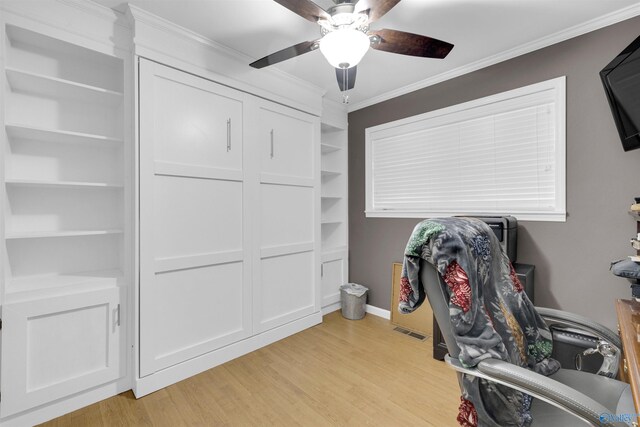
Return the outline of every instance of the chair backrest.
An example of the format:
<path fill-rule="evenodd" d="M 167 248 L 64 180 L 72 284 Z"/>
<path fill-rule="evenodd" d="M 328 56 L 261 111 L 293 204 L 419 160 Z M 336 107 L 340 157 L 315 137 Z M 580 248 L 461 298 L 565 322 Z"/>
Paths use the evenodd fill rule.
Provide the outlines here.
<path fill-rule="evenodd" d="M 455 341 L 451 328 L 451 324 L 449 310 L 449 301 L 448 294 L 446 290 L 446 284 L 442 279 L 440 275 L 432 264 L 424 260 L 420 260 L 420 278 L 427 297 L 446 344 L 449 353 L 452 358 L 457 359 L 460 351 Z"/>

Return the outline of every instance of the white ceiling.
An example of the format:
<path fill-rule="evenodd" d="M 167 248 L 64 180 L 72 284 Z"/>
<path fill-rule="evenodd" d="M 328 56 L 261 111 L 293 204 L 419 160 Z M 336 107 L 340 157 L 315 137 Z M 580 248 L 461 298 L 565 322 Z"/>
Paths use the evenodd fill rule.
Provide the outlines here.
<path fill-rule="evenodd" d="M 372 25 L 372 29 L 390 28 L 424 35 L 450 42 L 456 46 L 444 60 L 409 57 L 370 49 L 358 67 L 355 89 L 350 92 L 351 110 L 475 69 L 561 40 L 640 13 L 640 0 L 403 0 L 386 15 Z M 271 0 L 129 0 L 130 3 L 256 59 L 297 43 L 319 38 L 319 27 Z M 328 97 L 337 101 L 341 100 L 334 71 L 318 50 L 273 66 L 325 89 Z M 121 11 L 125 8 L 123 0 L 93 0 L 98 3 Z M 314 0 L 318 5 L 326 9 L 332 5 L 332 0 Z"/>

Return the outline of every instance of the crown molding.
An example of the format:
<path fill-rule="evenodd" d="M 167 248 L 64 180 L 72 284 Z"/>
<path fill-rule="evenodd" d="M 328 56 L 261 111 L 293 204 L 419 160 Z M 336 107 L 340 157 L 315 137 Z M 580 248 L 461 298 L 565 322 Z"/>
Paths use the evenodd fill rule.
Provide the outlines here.
<path fill-rule="evenodd" d="M 128 28 L 125 24 L 119 21 L 123 14 L 112 9 L 94 2 L 91 0 L 57 0 L 58 2 L 77 9 L 94 16 L 108 20 L 115 23 L 116 25 Z"/>
<path fill-rule="evenodd" d="M 68 7 L 72 7 L 80 11 L 94 16 L 95 17 L 104 19 L 113 22 L 117 25 L 123 26 L 123 24 L 117 22 L 117 20 L 122 14 L 114 10 L 90 0 L 55 0 L 51 3 L 57 3 Z M 20 2 L 16 0 L 10 1 L 5 0 L 0 3 L 0 9 L 5 9 L 19 15 L 22 10 L 20 9 L 25 6 L 27 2 L 24 0 Z"/>
<path fill-rule="evenodd" d="M 154 28 L 197 43 L 212 48 L 217 51 L 241 61 L 246 60 L 245 55 L 239 52 L 184 27 L 178 25 L 166 19 L 153 14 L 132 4 L 128 4 L 128 9 L 133 19 L 146 24 Z M 69 0 L 73 2 L 78 0 Z"/>
<path fill-rule="evenodd" d="M 141 22 L 151 27 L 161 31 L 204 46 L 216 52 L 243 64 L 250 64 L 254 59 L 247 55 L 226 46 L 195 32 L 149 12 L 136 6 L 129 4 L 128 9 L 133 20 Z M 307 81 L 275 68 L 265 70 L 261 70 L 261 72 L 270 74 L 282 80 L 285 80 L 298 87 L 302 87 L 312 92 L 321 97 L 325 94 L 325 90 Z M 83 1 L 81 0 L 63 0 L 66 1 Z"/>
<path fill-rule="evenodd" d="M 451 70 L 405 86 L 364 100 L 350 105 L 347 111 L 352 112 L 375 104 L 431 86 L 481 69 L 567 40 L 617 23 L 640 15 L 640 2 L 602 16 L 521 45 L 500 53 Z"/>

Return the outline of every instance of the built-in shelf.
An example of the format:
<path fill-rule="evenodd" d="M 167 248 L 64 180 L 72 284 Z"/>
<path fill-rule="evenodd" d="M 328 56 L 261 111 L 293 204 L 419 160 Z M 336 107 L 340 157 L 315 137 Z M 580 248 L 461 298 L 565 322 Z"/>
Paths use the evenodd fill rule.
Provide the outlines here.
<path fill-rule="evenodd" d="M 36 298 L 41 298 L 47 296 L 51 296 L 57 293 L 63 293 L 67 294 L 75 292 L 83 292 L 100 288 L 113 287 L 118 286 L 118 282 L 122 279 L 123 273 L 118 270 L 108 270 L 110 271 L 84 272 L 72 274 L 56 274 L 29 276 L 19 277 L 6 280 L 6 292 L 7 300 L 18 300 Z"/>
<path fill-rule="evenodd" d="M 322 304 L 323 310 L 332 310 L 340 307 L 340 286 L 348 281 L 348 209 L 347 205 L 348 143 L 346 109 L 341 105 L 323 101 L 324 111 L 328 113 L 323 119 L 321 131 L 321 213 L 320 217 L 321 227 L 321 255 L 320 260 L 322 267 Z"/>
<path fill-rule="evenodd" d="M 321 143 L 321 150 L 322 154 L 325 154 L 341 150 L 343 148 L 335 145 L 325 143 Z"/>
<path fill-rule="evenodd" d="M 322 177 L 332 177 L 337 176 L 341 174 L 341 172 L 328 170 L 321 170 L 321 173 Z"/>
<path fill-rule="evenodd" d="M 322 154 L 321 165 L 322 186 L 321 197 L 321 229 L 322 253 L 329 251 L 335 252 L 336 248 L 341 247 L 345 248 L 348 239 L 347 230 L 346 198 L 347 194 L 346 181 L 342 178 L 346 176 L 347 160 L 347 132 L 343 129 L 339 129 L 326 125 L 322 131 L 321 150 Z M 345 255 L 343 251 L 337 259 L 342 259 Z"/>
<path fill-rule="evenodd" d="M 43 238 L 66 237 L 92 236 L 96 235 L 119 234 L 123 233 L 123 230 L 119 229 L 105 229 L 103 230 L 75 230 L 53 231 L 30 231 L 12 232 L 8 231 L 5 236 L 5 239 L 20 239 Z"/>
<path fill-rule="evenodd" d="M 55 57 L 61 59 L 60 64 L 65 66 L 59 68 L 63 72 L 73 65 L 76 69 L 73 76 L 83 76 L 93 81 L 96 77 L 92 75 L 91 71 L 99 68 L 102 75 L 97 76 L 98 80 L 115 73 L 121 76 L 121 60 L 83 46 L 58 39 L 24 28 L 11 24 L 6 24 L 6 31 L 7 39 L 11 45 L 16 47 L 12 50 L 25 51 L 37 51 L 36 55 Z M 5 52 L 8 64 L 14 65 L 18 60 L 9 52 Z M 77 73 L 77 68 L 87 65 L 88 69 L 82 73 Z M 29 67 L 21 66 L 16 68 L 24 69 Z M 24 62 L 29 63 L 31 62 L 23 59 L 20 63 Z"/>
<path fill-rule="evenodd" d="M 34 187 L 72 188 L 123 188 L 122 184 L 98 182 L 84 182 L 62 181 L 33 180 L 17 179 L 5 179 L 5 183 L 11 186 Z"/>
<path fill-rule="evenodd" d="M 10 68 L 6 68 L 7 79 L 11 88 L 15 91 L 35 94 L 60 99 L 71 99 L 83 102 L 97 103 L 109 105 L 118 105 L 122 103 L 123 93 L 72 81 L 26 71 Z"/>
<path fill-rule="evenodd" d="M 5 125 L 7 133 L 10 138 L 16 138 L 46 142 L 79 144 L 94 143 L 107 144 L 122 143 L 123 139 L 103 135 L 91 134 L 64 130 L 43 128 L 29 125 L 19 124 L 8 124 Z"/>

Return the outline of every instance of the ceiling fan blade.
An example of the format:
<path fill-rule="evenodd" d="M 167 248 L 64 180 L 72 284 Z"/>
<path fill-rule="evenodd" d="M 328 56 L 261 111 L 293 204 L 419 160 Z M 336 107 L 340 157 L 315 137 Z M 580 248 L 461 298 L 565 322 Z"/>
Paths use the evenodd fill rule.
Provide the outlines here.
<path fill-rule="evenodd" d="M 323 9 L 318 6 L 310 0 L 273 0 L 283 6 L 302 17 L 312 22 L 316 23 L 320 18 L 325 19 L 329 19 L 330 15 Z"/>
<path fill-rule="evenodd" d="M 372 43 L 371 47 L 378 50 L 406 55 L 442 59 L 446 57 L 455 45 L 437 39 L 400 31 L 388 29 L 381 29 L 383 30 L 371 31 L 368 33 L 370 36 L 375 35 L 381 39 L 378 43 Z"/>
<path fill-rule="evenodd" d="M 364 12 L 368 13 L 369 17 L 369 23 L 373 22 L 379 19 L 401 1 L 399 0 L 359 0 L 355 7 L 355 13 Z"/>
<path fill-rule="evenodd" d="M 260 69 L 292 58 L 309 52 L 317 48 L 317 41 L 306 41 L 286 48 L 257 60 L 250 64 L 251 67 Z"/>
<path fill-rule="evenodd" d="M 351 90 L 355 85 L 357 66 L 355 66 L 345 70 L 345 69 L 336 68 L 336 75 L 339 87 L 341 91 Z"/>

